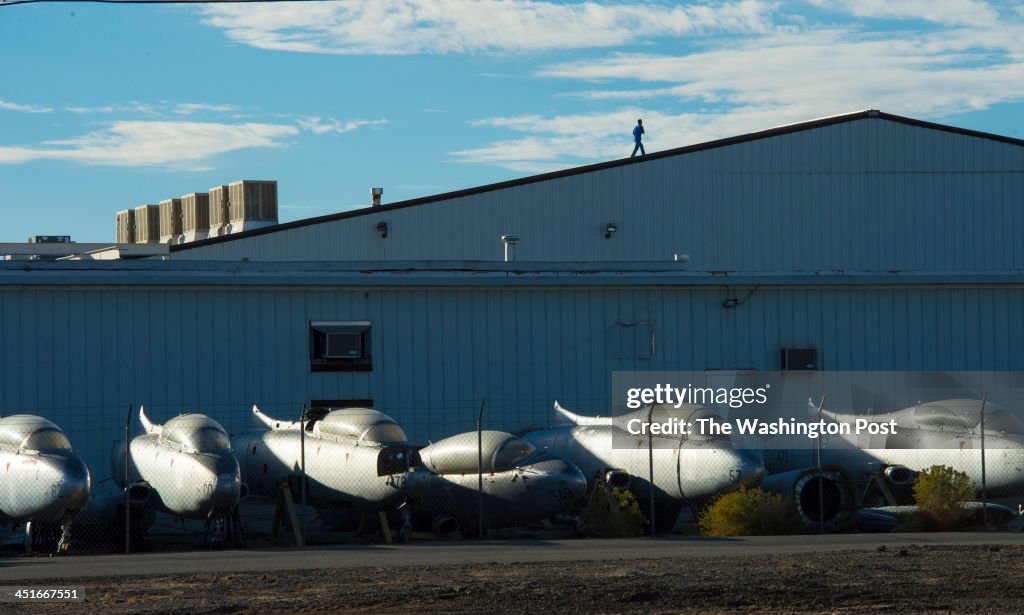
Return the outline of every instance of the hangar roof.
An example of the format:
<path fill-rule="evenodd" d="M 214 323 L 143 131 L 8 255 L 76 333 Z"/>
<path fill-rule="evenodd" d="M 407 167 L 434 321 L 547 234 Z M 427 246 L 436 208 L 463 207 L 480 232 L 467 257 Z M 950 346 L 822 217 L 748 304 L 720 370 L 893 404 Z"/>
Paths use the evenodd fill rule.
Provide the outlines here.
<path fill-rule="evenodd" d="M 224 236 L 216 237 L 170 246 L 170 252 L 180 252 L 195 248 L 278 232 L 296 228 L 412 207 L 519 186 L 594 172 L 606 169 L 644 163 L 656 160 L 799 132 L 870 118 L 886 120 L 902 124 L 962 135 L 997 141 L 1024 147 L 1024 140 L 995 134 L 944 125 L 869 109 L 860 111 L 791 124 L 737 136 L 652 153 L 642 157 L 619 159 L 547 173 L 373 207 L 369 207 L 279 224 Z"/>

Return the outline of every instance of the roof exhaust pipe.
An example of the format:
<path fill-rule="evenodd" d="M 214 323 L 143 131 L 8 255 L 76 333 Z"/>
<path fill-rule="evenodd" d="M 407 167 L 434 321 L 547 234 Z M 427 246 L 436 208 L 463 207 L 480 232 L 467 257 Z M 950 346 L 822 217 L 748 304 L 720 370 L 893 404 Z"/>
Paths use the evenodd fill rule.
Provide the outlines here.
<path fill-rule="evenodd" d="M 371 195 L 372 199 L 371 203 L 371 207 L 379 207 L 381 204 L 381 199 L 383 191 L 383 187 L 372 187 L 371 190 Z"/>
<path fill-rule="evenodd" d="M 512 262 L 516 261 L 516 247 L 519 241 L 519 237 L 514 235 L 502 235 L 501 239 L 504 245 L 504 262 Z"/>

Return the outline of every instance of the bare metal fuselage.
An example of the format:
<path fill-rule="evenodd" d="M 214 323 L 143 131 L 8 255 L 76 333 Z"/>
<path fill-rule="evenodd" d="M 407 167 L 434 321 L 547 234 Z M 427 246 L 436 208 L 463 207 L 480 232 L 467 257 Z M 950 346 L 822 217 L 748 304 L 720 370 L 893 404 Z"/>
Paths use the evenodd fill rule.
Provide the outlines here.
<path fill-rule="evenodd" d="M 520 466 L 506 471 L 486 472 L 482 476 L 484 517 L 488 528 L 516 527 L 539 521 L 571 509 L 586 493 L 586 481 L 580 470 L 565 460 L 548 454 L 540 454 L 529 459 Z M 475 472 L 445 474 L 432 476 L 429 487 L 414 507 L 414 517 L 419 525 L 428 525 L 445 516 L 456 519 L 461 527 L 474 528 L 479 525 L 480 492 L 479 487 L 480 475 Z"/>
<path fill-rule="evenodd" d="M 385 467 L 380 460 L 387 447 L 376 443 L 359 443 L 354 439 L 321 434 L 305 433 L 305 472 L 307 479 L 306 502 L 318 507 L 334 507 L 370 511 L 396 507 L 404 501 L 410 492 L 420 488 L 429 479 L 425 472 Z M 238 459 L 244 480 L 253 494 L 273 497 L 277 495 L 281 483 L 292 477 L 298 478 L 303 467 L 302 436 L 297 428 L 246 433 L 232 437 L 232 446 Z"/>
<path fill-rule="evenodd" d="M 186 519 L 207 519 L 216 512 L 227 513 L 237 506 L 241 493 L 241 483 L 238 463 L 229 450 L 206 452 L 188 451 L 162 439 L 156 434 L 146 434 L 132 438 L 130 451 L 129 484 L 147 483 L 151 491 L 151 502 L 156 509 Z M 115 449 L 112 467 L 114 478 L 119 486 L 125 487 L 123 443 Z"/>
<path fill-rule="evenodd" d="M 90 473 L 80 456 L 71 449 L 70 443 L 58 426 L 46 419 L 35 415 L 19 414 L 0 418 L 0 522 L 48 522 L 61 521 L 81 510 L 88 500 L 90 488 Z"/>
<path fill-rule="evenodd" d="M 736 489 L 742 485 L 757 485 L 762 475 L 764 466 L 760 455 L 754 452 L 735 448 L 726 440 L 688 440 L 657 444 L 652 450 L 653 460 L 654 491 L 657 499 L 677 502 L 681 504 L 700 504 L 715 495 Z M 630 474 L 633 493 L 646 494 L 650 486 L 649 475 L 651 470 L 647 436 L 619 438 L 613 447 L 613 425 L 571 425 L 555 427 L 527 434 L 522 437 L 539 449 L 567 459 L 578 467 L 589 481 L 595 480 L 609 470 L 620 470 Z"/>
<path fill-rule="evenodd" d="M 80 457 L 76 453 L 20 452 L 0 450 L 0 517 L 13 522 L 56 522 L 61 520 L 65 513 L 80 510 L 88 500 L 90 488 L 90 477 L 88 469 Z"/>
<path fill-rule="evenodd" d="M 858 481 L 866 480 L 872 475 L 877 475 L 889 466 L 902 466 L 914 471 L 923 471 L 935 465 L 944 465 L 965 473 L 979 490 L 982 484 L 982 472 L 980 436 L 958 435 L 931 430 L 904 428 L 901 434 L 918 439 L 922 448 L 888 448 L 877 444 L 870 448 L 859 448 L 858 444 L 871 445 L 837 437 L 826 437 L 822 444 L 822 465 L 842 467 L 850 479 Z M 986 438 L 985 467 L 985 482 L 989 496 L 997 497 L 1019 495 L 1024 492 L 1024 440 L 1017 436 L 1003 436 L 989 433 Z M 764 451 L 765 465 L 771 474 L 816 466 L 815 449 L 775 447 Z"/>

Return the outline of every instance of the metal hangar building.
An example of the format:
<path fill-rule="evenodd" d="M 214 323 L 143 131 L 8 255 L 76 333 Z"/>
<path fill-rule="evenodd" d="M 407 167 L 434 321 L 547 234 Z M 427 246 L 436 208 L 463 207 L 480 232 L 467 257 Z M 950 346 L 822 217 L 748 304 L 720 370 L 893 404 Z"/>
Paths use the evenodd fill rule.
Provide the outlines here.
<path fill-rule="evenodd" d="M 157 422 L 187 410 L 207 413 L 235 433 L 247 429 L 252 403 L 280 417 L 296 416 L 303 405 L 369 404 L 397 418 L 415 442 L 473 429 L 480 400 L 485 400 L 485 427 L 513 431 L 550 425 L 554 400 L 582 413 L 608 414 L 612 372 L 619 370 L 706 371 L 710 380 L 742 371 L 817 370 L 1023 370 L 1024 349 L 1024 141 L 945 126 L 868 110 L 648 155 L 170 246 L 164 258 L 0 262 L 0 413 L 38 413 L 62 425 L 100 478 L 129 406 L 142 404 Z"/>

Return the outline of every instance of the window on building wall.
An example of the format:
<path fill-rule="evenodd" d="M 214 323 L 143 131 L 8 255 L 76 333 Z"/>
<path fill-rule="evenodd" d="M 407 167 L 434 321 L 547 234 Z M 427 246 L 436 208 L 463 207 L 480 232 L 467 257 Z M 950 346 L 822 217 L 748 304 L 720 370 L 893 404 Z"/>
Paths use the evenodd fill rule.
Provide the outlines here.
<path fill-rule="evenodd" d="M 372 371 L 371 340 L 371 323 L 367 321 L 312 321 L 309 326 L 310 370 L 314 372 L 323 371 Z"/>
<path fill-rule="evenodd" d="M 609 326 L 606 344 L 607 357 L 615 359 L 650 359 L 655 353 L 655 337 L 653 325 L 650 321 L 619 321 Z"/>

